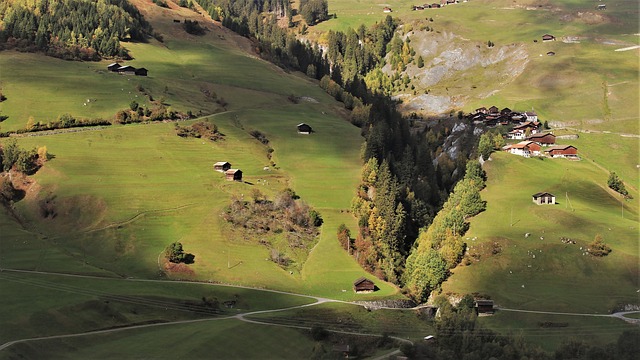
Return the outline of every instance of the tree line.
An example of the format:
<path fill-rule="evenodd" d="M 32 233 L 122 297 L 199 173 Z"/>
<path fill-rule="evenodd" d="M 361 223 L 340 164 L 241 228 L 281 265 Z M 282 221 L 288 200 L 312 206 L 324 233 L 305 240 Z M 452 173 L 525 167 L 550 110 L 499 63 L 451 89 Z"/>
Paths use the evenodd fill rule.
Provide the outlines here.
<path fill-rule="evenodd" d="M 43 51 L 49 55 L 69 59 L 98 60 L 102 57 L 115 57 L 128 58 L 128 52 L 121 46 L 120 41 L 145 41 L 148 35 L 152 34 L 152 29 L 134 5 L 125 0 L 38 0 L 33 2 L 22 1 L 4 2 L 0 5 L 0 16 L 3 20 L 3 28 L 0 32 L 0 44 L 4 44 L 3 48 L 15 47 L 26 51 Z"/>

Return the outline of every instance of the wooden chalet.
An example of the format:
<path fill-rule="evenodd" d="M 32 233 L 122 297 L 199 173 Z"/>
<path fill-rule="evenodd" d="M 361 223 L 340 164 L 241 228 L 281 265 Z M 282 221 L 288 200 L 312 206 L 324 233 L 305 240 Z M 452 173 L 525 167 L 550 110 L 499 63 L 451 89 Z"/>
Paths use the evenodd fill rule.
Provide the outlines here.
<path fill-rule="evenodd" d="M 508 116 L 511 115 L 512 111 L 512 110 L 507 107 L 506 107 L 501 110 L 500 111 L 500 115 L 504 116 Z"/>
<path fill-rule="evenodd" d="M 544 34 L 542 37 L 542 41 L 544 42 L 551 41 L 555 41 L 556 39 L 556 37 L 550 34 Z"/>
<path fill-rule="evenodd" d="M 488 113 L 494 115 L 499 115 L 500 113 L 500 112 L 499 108 L 495 106 L 492 106 L 488 109 Z"/>
<path fill-rule="evenodd" d="M 301 123 L 297 125 L 297 129 L 298 133 L 303 134 L 310 134 L 314 131 L 313 130 L 310 125 L 303 123 Z"/>
<path fill-rule="evenodd" d="M 375 290 L 375 286 L 374 282 L 364 277 L 362 277 L 353 282 L 354 291 L 357 293 L 373 292 Z"/>
<path fill-rule="evenodd" d="M 242 171 L 238 169 L 230 169 L 225 171 L 226 180 L 229 181 L 242 181 Z"/>
<path fill-rule="evenodd" d="M 526 140 L 535 142 L 536 143 L 543 146 L 547 146 L 555 144 L 556 138 L 556 136 L 552 133 L 536 133 L 526 138 Z"/>
<path fill-rule="evenodd" d="M 494 301 L 492 300 L 482 300 L 478 299 L 480 300 L 475 300 L 475 304 L 474 305 L 475 309 L 480 316 L 480 314 L 489 315 L 494 314 L 495 311 L 494 306 Z"/>
<path fill-rule="evenodd" d="M 606 10 L 606 4 L 598 4 L 596 8 L 598 10 Z"/>
<path fill-rule="evenodd" d="M 139 68 L 135 70 L 135 75 L 140 76 L 147 76 L 148 72 L 149 71 L 145 68 Z"/>
<path fill-rule="evenodd" d="M 487 114 L 488 112 L 487 108 L 486 107 L 482 107 L 477 109 L 474 111 L 477 113 Z"/>
<path fill-rule="evenodd" d="M 556 198 L 553 194 L 546 192 L 541 192 L 532 195 L 532 200 L 535 204 L 539 205 L 550 204 L 556 204 Z"/>
<path fill-rule="evenodd" d="M 384 13 L 391 13 L 392 11 L 393 10 L 389 7 L 384 7 L 383 10 Z"/>
<path fill-rule="evenodd" d="M 122 67 L 121 66 L 119 63 L 115 62 L 116 63 L 109 64 L 107 67 L 108 71 L 116 72 L 118 68 Z"/>
<path fill-rule="evenodd" d="M 527 132 L 532 135 L 532 134 L 536 134 L 538 130 L 538 126 L 531 122 L 526 122 L 513 128 L 513 130 L 508 133 L 508 138 L 511 139 L 525 139 Z"/>
<path fill-rule="evenodd" d="M 214 170 L 220 172 L 224 173 L 228 170 L 231 169 L 231 164 L 228 162 L 215 162 L 213 166 Z"/>
<path fill-rule="evenodd" d="M 578 157 L 577 152 L 577 148 L 571 145 L 556 145 L 548 148 L 543 151 L 550 157 L 555 158 L 557 157 L 562 158 L 570 158 L 577 159 Z"/>
<path fill-rule="evenodd" d="M 540 155 L 540 149 L 541 149 L 540 145 L 532 141 L 523 141 L 516 144 L 507 145 L 502 149 L 518 156 L 528 157 Z"/>

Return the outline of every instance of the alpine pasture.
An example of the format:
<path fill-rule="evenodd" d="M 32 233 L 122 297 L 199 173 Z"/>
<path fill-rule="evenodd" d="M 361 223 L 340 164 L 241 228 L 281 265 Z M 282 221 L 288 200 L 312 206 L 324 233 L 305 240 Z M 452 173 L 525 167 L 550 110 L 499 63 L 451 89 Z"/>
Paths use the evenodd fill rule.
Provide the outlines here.
<path fill-rule="evenodd" d="M 134 57 L 125 64 L 149 69 L 149 77 L 122 76 L 106 71 L 109 62 L 69 62 L 36 54 L 0 51 L 0 84 L 7 100 L 0 104 L 1 114 L 10 117 L 0 124 L 2 131 L 24 129 L 30 117 L 46 123 L 65 113 L 81 118 L 111 118 L 134 101 L 146 107 L 158 102 L 180 112 L 192 111 L 199 118 L 179 122 L 180 127 L 203 121 L 215 124 L 225 139 L 216 141 L 176 136 L 175 122 L 121 125 L 14 137 L 22 148 L 46 146 L 51 158 L 36 174 L 13 212 L 0 210 L 0 268 L 42 272 L 0 271 L 3 327 L 0 331 L 0 345 L 14 340 L 106 330 L 112 332 L 18 343 L 0 351 L 0 357 L 48 355 L 75 358 L 129 356 L 174 357 L 157 344 L 177 343 L 175 352 L 199 358 L 216 354 L 226 358 L 299 358 L 311 356 L 315 343 L 305 331 L 243 322 L 231 317 L 244 312 L 306 306 L 315 300 L 295 295 L 205 284 L 217 283 L 283 291 L 344 301 L 404 298 L 399 289 L 368 274 L 340 247 L 335 232 L 342 222 L 356 235 L 357 221 L 348 211 L 361 174 L 361 131 L 346 121 L 346 109 L 305 76 L 288 72 L 255 56 L 251 43 L 199 14 L 170 2 L 168 10 L 142 0 L 132 1 L 165 39 L 124 44 Z M 523 158 L 498 152 L 484 166 L 488 179 L 482 194 L 488 209 L 472 219 L 466 238 L 469 261 L 455 268 L 440 293 L 455 297 L 469 292 L 492 298 L 500 308 L 606 315 L 620 305 L 638 302 L 638 138 L 621 136 L 617 133 L 638 135 L 638 51 L 613 52 L 619 45 L 639 42 L 628 24 L 638 12 L 632 0 L 616 3 L 596 25 L 582 18 L 561 17 L 590 5 L 566 1 L 554 8 L 525 3 L 474 1 L 426 11 L 411 11 L 411 0 L 390 1 L 394 15 L 406 21 L 426 21 L 438 31 L 456 33 L 475 47 L 490 40 L 499 45 L 525 42 L 529 58 L 526 72 L 489 96 L 466 103 L 464 110 L 493 105 L 520 110 L 535 109 L 542 120 L 581 136 L 575 141 L 583 160 Z M 233 195 L 249 201 L 256 189 L 269 198 L 289 187 L 324 218 L 318 238 L 286 269 L 273 262 L 260 234 L 243 238 L 221 217 Z M 434 330 L 412 312 L 372 311 L 346 304 L 324 304 L 313 307 L 256 315 L 249 318 L 305 328 L 319 324 L 331 329 L 377 334 L 388 333 L 415 340 Z M 480 320 L 485 325 L 503 333 L 512 332 L 552 351 L 561 340 L 575 335 L 596 337 L 598 343 L 612 342 L 628 325 L 619 319 L 504 312 Z M 372 24 L 383 19 L 382 6 L 357 0 L 329 1 L 330 11 L 338 16 L 310 29 L 310 37 L 322 40 L 322 32 Z M 196 263 L 167 269 L 163 256 L 164 247 L 179 240 Z M 470 81 L 439 84 L 436 90 L 464 93 L 492 78 L 480 73 L 468 74 Z M 608 171 L 616 171 L 627 184 L 633 199 L 625 200 L 606 187 Z M 227 161 L 244 172 L 243 182 L 228 181 L 212 168 L 216 161 Z M 602 258 L 591 257 L 585 250 L 598 233 L 614 251 Z M 201 20 L 208 33 L 200 37 L 189 35 L 173 19 Z M 375 281 L 379 290 L 370 294 L 353 294 L 352 282 L 363 275 Z M 559 204 L 539 207 L 531 202 L 531 194 L 543 191 L 554 193 Z M 580 42 L 533 43 L 547 31 L 563 37 L 582 36 Z M 278 236 L 272 246 L 283 253 L 295 252 Z M 309 123 L 315 132 L 309 135 L 297 134 L 296 124 Z M 44 203 L 54 204 L 56 215 L 44 217 L 41 210 Z M 251 136 L 257 130 L 269 140 L 265 145 Z M 545 329 L 543 323 L 568 323 L 567 327 Z M 498 20 L 509 31 L 495 30 Z M 576 244 L 562 243 L 561 238 L 571 238 Z M 541 55 L 555 50 L 555 57 Z"/>

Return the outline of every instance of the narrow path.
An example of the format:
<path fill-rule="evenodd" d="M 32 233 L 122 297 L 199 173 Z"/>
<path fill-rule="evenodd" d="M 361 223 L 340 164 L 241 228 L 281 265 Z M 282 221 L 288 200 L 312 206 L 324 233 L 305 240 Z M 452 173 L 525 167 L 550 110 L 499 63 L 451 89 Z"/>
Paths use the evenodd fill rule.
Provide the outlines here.
<path fill-rule="evenodd" d="M 601 314 L 579 313 L 572 313 L 558 312 L 542 311 L 513 309 L 498 307 L 496 308 L 500 311 L 516 312 L 525 313 L 553 315 L 577 316 L 598 317 L 602 317 L 617 318 L 633 324 L 637 324 L 640 325 L 640 319 L 636 319 L 630 318 L 623 316 L 632 313 L 640 313 L 640 311 L 633 311 L 617 312 L 610 314 Z"/>

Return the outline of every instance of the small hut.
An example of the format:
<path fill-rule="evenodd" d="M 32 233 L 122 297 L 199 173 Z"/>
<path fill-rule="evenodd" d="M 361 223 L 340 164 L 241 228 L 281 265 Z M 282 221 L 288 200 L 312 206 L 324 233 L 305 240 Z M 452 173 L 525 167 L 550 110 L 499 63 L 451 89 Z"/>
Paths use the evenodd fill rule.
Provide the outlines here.
<path fill-rule="evenodd" d="M 108 71 L 116 72 L 121 66 L 119 63 L 115 62 L 107 66 Z"/>
<path fill-rule="evenodd" d="M 532 199 L 534 203 L 538 205 L 549 204 L 555 204 L 556 197 L 552 194 L 547 192 L 541 192 L 532 195 Z"/>
<path fill-rule="evenodd" d="M 375 290 L 375 286 L 374 282 L 364 277 L 362 277 L 353 282 L 355 283 L 353 285 L 355 293 L 373 292 Z"/>
<path fill-rule="evenodd" d="M 313 131 L 310 125 L 303 123 L 301 123 L 297 125 L 297 130 L 299 134 L 311 134 Z"/>
<path fill-rule="evenodd" d="M 494 301 L 492 300 L 476 300 L 474 305 L 476 310 L 478 314 L 493 314 L 495 310 L 494 309 Z"/>
<path fill-rule="evenodd" d="M 226 180 L 231 181 L 242 181 L 242 171 L 238 169 L 230 169 L 225 171 L 226 179 Z"/>
<path fill-rule="evenodd" d="M 116 70 L 119 74 L 130 75 L 135 75 L 136 69 L 135 67 L 128 65 L 124 66 L 122 66 L 116 69 Z"/>
<path fill-rule="evenodd" d="M 231 169 L 231 164 L 227 162 L 215 162 L 213 166 L 214 170 L 220 172 L 224 173 L 228 170 Z"/>
<path fill-rule="evenodd" d="M 138 76 L 147 76 L 148 72 L 149 71 L 145 68 L 139 68 L 135 70 L 135 75 Z"/>

